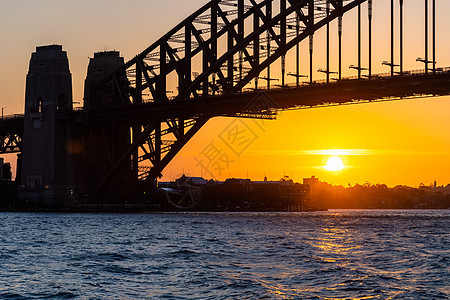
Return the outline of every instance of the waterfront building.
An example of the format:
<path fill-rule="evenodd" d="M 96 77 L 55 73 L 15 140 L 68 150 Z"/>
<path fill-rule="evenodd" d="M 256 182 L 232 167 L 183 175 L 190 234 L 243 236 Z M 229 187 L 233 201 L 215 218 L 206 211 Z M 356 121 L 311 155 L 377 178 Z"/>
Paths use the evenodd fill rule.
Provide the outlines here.
<path fill-rule="evenodd" d="M 183 209 L 182 203 L 186 202 L 186 208 L 190 209 L 210 211 L 305 211 L 310 210 L 309 201 L 309 185 L 295 183 L 289 179 L 283 179 L 279 181 L 251 181 L 250 179 L 232 178 L 226 180 L 222 182 L 218 181 L 208 181 L 200 177 L 189 177 L 183 176 L 172 183 L 160 183 L 160 187 L 165 194 L 170 203 L 175 203 L 179 205 L 178 209 Z"/>

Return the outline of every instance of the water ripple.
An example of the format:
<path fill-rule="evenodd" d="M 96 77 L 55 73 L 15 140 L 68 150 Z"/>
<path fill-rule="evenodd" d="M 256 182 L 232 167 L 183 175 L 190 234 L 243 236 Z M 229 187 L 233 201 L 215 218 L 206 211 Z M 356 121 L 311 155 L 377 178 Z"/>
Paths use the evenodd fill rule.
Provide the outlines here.
<path fill-rule="evenodd" d="M 151 298 L 166 299 L 449 299 L 450 265 L 450 211 L 417 210 L 405 211 L 399 210 L 371 211 L 370 210 L 302 213 L 189 213 L 167 214 L 73 214 L 17 213 L 1 213 L 0 222 L 0 299 L 147 299 Z"/>

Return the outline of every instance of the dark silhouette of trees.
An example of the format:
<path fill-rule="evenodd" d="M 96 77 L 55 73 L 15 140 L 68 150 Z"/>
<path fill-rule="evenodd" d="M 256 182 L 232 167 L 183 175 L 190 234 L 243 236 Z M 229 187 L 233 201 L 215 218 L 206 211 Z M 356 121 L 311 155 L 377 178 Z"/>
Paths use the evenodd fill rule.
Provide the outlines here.
<path fill-rule="evenodd" d="M 333 209 L 435 209 L 445 209 L 450 208 L 450 185 L 443 187 L 435 187 L 434 184 L 426 185 L 422 184 L 417 188 L 400 185 L 390 188 L 383 184 L 372 184 L 368 182 L 347 187 L 339 186 L 333 186 L 324 182 L 320 182 L 311 188 L 311 206 L 316 208 Z"/>

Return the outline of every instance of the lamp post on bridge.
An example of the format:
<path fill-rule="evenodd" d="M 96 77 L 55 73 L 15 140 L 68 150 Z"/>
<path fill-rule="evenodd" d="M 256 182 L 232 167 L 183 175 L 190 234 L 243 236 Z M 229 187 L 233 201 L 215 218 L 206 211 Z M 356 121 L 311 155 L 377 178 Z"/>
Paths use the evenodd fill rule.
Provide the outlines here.
<path fill-rule="evenodd" d="M 358 71 L 358 79 L 361 79 L 361 77 L 366 75 L 362 75 L 362 71 L 367 71 L 370 69 L 368 68 L 362 67 L 359 63 L 358 66 L 352 65 L 349 66 L 349 69 L 353 69 Z M 371 78 L 371 74 L 369 75 L 366 76 L 369 77 L 370 76 Z"/>
<path fill-rule="evenodd" d="M 4 109 L 8 108 L 7 107 L 3 107 L 1 108 L 2 112 L 2 121 L 4 117 Z"/>

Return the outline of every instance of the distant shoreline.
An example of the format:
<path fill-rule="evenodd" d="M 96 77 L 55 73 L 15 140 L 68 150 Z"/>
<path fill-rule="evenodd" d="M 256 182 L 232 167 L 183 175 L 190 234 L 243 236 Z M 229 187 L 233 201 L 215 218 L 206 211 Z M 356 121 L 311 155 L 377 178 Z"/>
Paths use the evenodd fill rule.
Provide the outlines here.
<path fill-rule="evenodd" d="M 193 214 L 197 213 L 204 214 L 227 213 L 233 214 L 248 213 L 262 214 L 266 213 L 295 214 L 315 213 L 320 212 L 345 211 L 422 211 L 446 211 L 450 209 L 439 208 L 435 209 L 431 208 L 403 208 L 387 209 L 379 208 L 357 209 L 344 208 L 321 210 L 314 210 L 298 212 L 276 211 L 255 211 L 243 210 L 239 211 L 235 210 L 217 210 L 213 211 L 199 210 L 154 210 L 144 209 L 140 210 L 136 209 L 106 209 L 102 208 L 96 209 L 68 209 L 60 208 L 58 209 L 12 209 L 10 210 L 0 209 L 0 213 L 35 213 L 66 214 L 111 214 L 185 214 Z"/>

